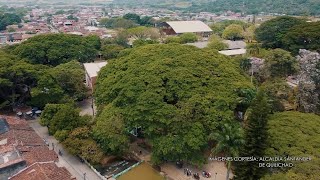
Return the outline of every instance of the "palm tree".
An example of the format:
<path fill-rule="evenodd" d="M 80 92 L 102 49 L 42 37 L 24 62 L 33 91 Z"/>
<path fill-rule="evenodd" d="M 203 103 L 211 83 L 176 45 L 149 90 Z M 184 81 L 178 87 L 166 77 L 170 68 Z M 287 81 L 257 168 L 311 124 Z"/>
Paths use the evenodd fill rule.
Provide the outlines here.
<path fill-rule="evenodd" d="M 243 134 L 243 130 L 240 126 L 240 125 L 235 122 L 231 123 L 226 123 L 222 125 L 221 132 L 213 134 L 213 139 L 217 141 L 218 142 L 216 146 L 212 149 L 212 154 L 216 155 L 217 154 L 221 152 L 224 152 L 226 157 L 234 157 L 238 156 L 240 148 L 244 143 Z M 231 161 L 227 161 L 227 171 L 226 180 L 229 180 L 229 177 L 231 165 Z"/>

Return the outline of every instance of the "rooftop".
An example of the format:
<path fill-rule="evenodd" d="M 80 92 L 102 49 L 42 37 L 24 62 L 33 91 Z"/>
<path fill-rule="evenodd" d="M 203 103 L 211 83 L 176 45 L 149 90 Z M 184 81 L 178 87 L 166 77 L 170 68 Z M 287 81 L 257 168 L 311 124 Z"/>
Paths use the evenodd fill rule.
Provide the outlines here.
<path fill-rule="evenodd" d="M 235 49 L 233 50 L 223 50 L 218 52 L 221 54 L 223 54 L 228 56 L 232 56 L 246 54 L 246 49 Z"/>
<path fill-rule="evenodd" d="M 28 124 L 25 120 L 21 119 L 11 116 L 0 116 L 0 120 L 1 119 L 6 121 L 8 125 L 8 130 L 0 135 L 0 172 L 0 179 L 7 179 L 9 176 L 11 179 L 36 180 L 63 180 L 69 180 L 73 179 L 70 173 L 64 168 L 60 168 L 53 162 L 58 161 L 58 155 L 52 150 L 50 150 L 44 141 Z"/>
<path fill-rule="evenodd" d="M 96 62 L 92 63 L 84 63 L 84 66 L 86 71 L 90 78 L 91 77 L 96 77 L 101 68 L 107 65 L 107 62 Z"/>
<path fill-rule="evenodd" d="M 185 33 L 192 32 L 190 33 L 201 32 L 212 32 L 211 28 L 207 25 L 201 21 L 168 21 L 170 22 L 165 22 L 170 26 L 171 26 L 174 31 L 179 34 L 180 33 Z"/>
<path fill-rule="evenodd" d="M 59 180 L 74 180 L 77 178 L 72 177 L 72 175 L 63 167 L 59 167 L 53 162 L 42 162 L 44 163 L 37 162 L 22 170 L 13 176 L 8 179 L 11 180 Z"/>

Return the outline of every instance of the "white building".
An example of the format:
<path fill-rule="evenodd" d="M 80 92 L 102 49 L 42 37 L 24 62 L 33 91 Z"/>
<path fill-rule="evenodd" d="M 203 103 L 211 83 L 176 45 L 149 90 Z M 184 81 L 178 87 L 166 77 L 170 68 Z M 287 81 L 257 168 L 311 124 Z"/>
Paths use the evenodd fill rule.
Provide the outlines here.
<path fill-rule="evenodd" d="M 84 65 L 86 76 L 86 86 L 93 90 L 95 85 L 98 74 L 102 67 L 106 66 L 107 64 L 107 62 L 95 62 L 91 63 L 84 63 Z"/>

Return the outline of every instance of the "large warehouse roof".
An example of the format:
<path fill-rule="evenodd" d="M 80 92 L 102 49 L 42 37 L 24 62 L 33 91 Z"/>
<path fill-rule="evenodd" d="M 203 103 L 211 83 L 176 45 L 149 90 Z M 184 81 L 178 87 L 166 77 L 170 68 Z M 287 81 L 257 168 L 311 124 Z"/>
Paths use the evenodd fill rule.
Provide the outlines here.
<path fill-rule="evenodd" d="M 172 28 L 177 34 L 182 33 L 187 33 L 192 32 L 190 33 L 203 32 L 212 32 L 211 28 L 207 25 L 201 21 L 170 21 L 165 23 L 169 24 L 168 25 L 172 27 Z"/>

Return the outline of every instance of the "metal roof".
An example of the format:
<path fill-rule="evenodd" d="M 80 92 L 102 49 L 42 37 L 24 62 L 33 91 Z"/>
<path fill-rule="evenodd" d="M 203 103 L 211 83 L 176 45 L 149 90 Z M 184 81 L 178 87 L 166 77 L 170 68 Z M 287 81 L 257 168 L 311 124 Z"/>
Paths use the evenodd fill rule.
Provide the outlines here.
<path fill-rule="evenodd" d="M 236 49 L 234 50 L 223 50 L 218 52 L 221 54 L 223 54 L 229 56 L 239 55 L 246 54 L 246 49 Z"/>
<path fill-rule="evenodd" d="M 212 32 L 211 28 L 207 25 L 201 21 L 168 21 L 170 22 L 166 22 L 175 32 L 179 34 L 180 33 L 188 33 L 205 32 Z"/>
<path fill-rule="evenodd" d="M 96 77 L 101 68 L 107 65 L 107 62 L 98 62 L 94 63 L 84 63 L 84 66 L 86 71 L 90 78 L 92 77 Z"/>

